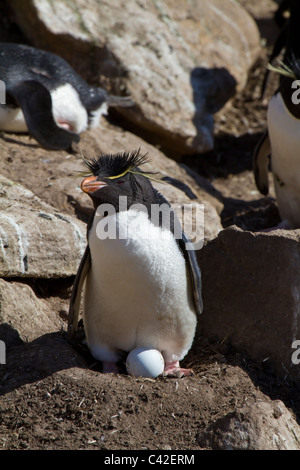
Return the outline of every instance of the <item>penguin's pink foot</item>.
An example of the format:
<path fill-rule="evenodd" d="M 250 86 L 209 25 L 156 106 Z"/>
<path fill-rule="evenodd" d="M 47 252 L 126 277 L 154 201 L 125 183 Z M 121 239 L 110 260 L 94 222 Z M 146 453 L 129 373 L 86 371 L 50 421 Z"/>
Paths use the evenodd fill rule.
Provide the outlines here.
<path fill-rule="evenodd" d="M 117 374 L 119 371 L 116 363 L 114 362 L 103 361 L 103 368 L 102 372 L 105 373 L 113 373 Z"/>
<path fill-rule="evenodd" d="M 180 378 L 194 375 L 194 372 L 190 369 L 185 369 L 180 367 L 179 362 L 180 361 L 174 361 L 165 364 L 164 373 L 163 371 L 163 376 L 167 377 Z"/>
<path fill-rule="evenodd" d="M 71 132 L 73 130 L 71 124 L 63 120 L 57 119 L 57 124 L 61 127 Z"/>

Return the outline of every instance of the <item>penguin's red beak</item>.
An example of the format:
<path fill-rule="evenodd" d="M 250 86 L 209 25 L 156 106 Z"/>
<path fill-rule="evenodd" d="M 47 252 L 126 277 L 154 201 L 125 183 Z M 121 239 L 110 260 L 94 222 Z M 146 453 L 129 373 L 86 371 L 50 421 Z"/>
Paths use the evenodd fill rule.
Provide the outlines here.
<path fill-rule="evenodd" d="M 105 182 L 97 180 L 97 178 L 96 176 L 92 176 L 84 179 L 81 184 L 81 190 L 86 193 L 89 194 L 90 194 L 108 185 Z"/>

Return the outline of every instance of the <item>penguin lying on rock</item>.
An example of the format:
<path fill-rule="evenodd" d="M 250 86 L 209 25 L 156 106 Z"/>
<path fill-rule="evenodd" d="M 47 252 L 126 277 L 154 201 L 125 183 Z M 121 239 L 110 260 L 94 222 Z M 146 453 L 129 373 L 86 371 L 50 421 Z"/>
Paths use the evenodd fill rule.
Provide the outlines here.
<path fill-rule="evenodd" d="M 95 358 L 103 362 L 103 372 L 118 372 L 117 362 L 135 348 L 152 348 L 161 352 L 165 362 L 164 375 L 181 377 L 193 373 L 188 369 L 182 369 L 179 364 L 191 347 L 195 332 L 197 316 L 202 310 L 201 285 L 201 276 L 195 253 L 180 226 L 180 237 L 174 237 L 179 222 L 171 210 L 171 224 L 166 223 L 163 216 L 154 219 L 152 210 L 154 206 L 170 210 L 170 203 L 151 185 L 152 174 L 146 173 L 140 168 L 146 161 L 146 157 L 136 152 L 112 155 L 103 155 L 99 159 L 86 162 L 92 175 L 83 179 L 80 188 L 92 198 L 94 211 L 88 224 L 87 233 L 87 246 L 74 283 L 70 304 L 68 326 L 69 338 L 74 338 L 77 329 L 82 289 L 84 290 L 83 301 L 83 320 L 88 347 Z"/>
<path fill-rule="evenodd" d="M 73 142 L 78 142 L 80 133 L 88 128 L 96 127 L 102 114 L 106 114 L 109 106 L 132 106 L 133 102 L 127 97 L 110 96 L 103 88 L 89 86 L 73 69 L 65 60 L 55 54 L 24 45 L 9 43 L 0 43 L 0 79 L 4 82 L 6 90 L 6 104 L 0 105 L 0 130 L 15 132 L 28 132 L 44 147 L 51 150 L 68 149 Z"/>
<path fill-rule="evenodd" d="M 294 229 L 300 227 L 300 180 L 299 176 L 300 120 L 300 40 L 299 32 L 300 14 L 300 1 L 290 0 L 290 16 L 288 24 L 286 48 L 283 60 L 280 67 L 269 66 L 269 69 L 280 73 L 280 85 L 270 100 L 267 113 L 267 128 L 255 149 L 253 159 L 255 181 L 258 188 L 263 195 L 267 195 L 269 190 L 268 171 L 270 165 L 272 170 L 278 207 L 282 222 L 276 228 Z"/>

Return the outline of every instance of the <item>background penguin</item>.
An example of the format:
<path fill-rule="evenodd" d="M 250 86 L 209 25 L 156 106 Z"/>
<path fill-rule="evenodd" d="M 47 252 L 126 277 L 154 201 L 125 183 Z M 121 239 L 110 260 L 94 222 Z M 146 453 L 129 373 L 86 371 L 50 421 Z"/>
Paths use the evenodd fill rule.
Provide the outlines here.
<path fill-rule="evenodd" d="M 253 158 L 254 174 L 256 185 L 262 194 L 267 195 L 269 188 L 268 171 L 271 164 L 278 207 L 282 222 L 275 228 L 300 228 L 300 181 L 299 177 L 300 167 L 299 153 L 300 143 L 300 80 L 300 57 L 300 32 L 299 28 L 300 20 L 300 3 L 290 0 L 290 16 L 288 24 L 287 43 L 283 61 L 280 67 L 269 67 L 280 73 L 280 85 L 269 102 L 267 114 L 267 128 L 255 149 Z"/>
<path fill-rule="evenodd" d="M 188 352 L 192 344 L 196 326 L 196 314 L 202 312 L 201 283 L 201 276 L 194 251 L 186 249 L 187 238 L 180 228 L 181 239 L 176 240 L 173 234 L 177 222 L 174 218 L 171 228 L 163 225 L 161 218 L 157 224 L 150 220 L 151 205 L 155 204 L 171 206 L 166 200 L 152 185 L 149 179 L 151 175 L 142 171 L 139 167 L 147 160 L 137 152 L 112 155 L 106 155 L 87 163 L 93 176 L 85 178 L 80 186 L 92 199 L 95 210 L 88 224 L 88 244 L 80 265 L 73 287 L 70 305 L 68 330 L 70 337 L 74 337 L 77 328 L 82 289 L 84 289 L 83 319 L 88 346 L 93 356 L 103 362 L 103 372 L 117 372 L 116 363 L 134 348 L 141 347 L 155 348 L 161 352 L 165 360 L 165 375 L 188 376 L 192 371 L 180 368 L 179 362 Z M 102 222 L 117 227 L 118 232 L 126 233 L 125 237 L 100 239 L 97 230 Z M 104 217 L 99 214 L 99 209 L 107 208 L 102 204 L 110 204 L 114 209 L 113 213 Z M 119 208 L 119 196 L 126 196 L 128 201 L 126 208 Z M 137 210 L 136 204 L 142 204 L 145 210 Z"/>
<path fill-rule="evenodd" d="M 270 65 L 280 53 L 284 50 L 283 61 L 287 62 L 294 57 L 300 57 L 300 31 L 298 26 L 300 18 L 300 2 L 297 0 L 282 0 L 274 16 L 275 21 L 280 29 L 280 31 L 275 41 L 273 49 L 269 59 Z M 261 91 L 261 98 L 263 98 L 267 83 L 269 72 L 267 68 L 263 81 Z"/>
<path fill-rule="evenodd" d="M 72 143 L 79 140 L 78 135 L 83 131 L 98 125 L 101 115 L 106 114 L 109 106 L 132 106 L 133 102 L 127 97 L 109 96 L 106 91 L 99 87 L 91 87 L 79 76 L 65 60 L 54 54 L 24 45 L 9 43 L 0 43 L 0 79 L 5 82 L 7 100 L 5 105 L 0 105 L 0 129 L 5 131 L 18 132 L 29 132 L 42 146 L 50 150 L 67 149 Z"/>

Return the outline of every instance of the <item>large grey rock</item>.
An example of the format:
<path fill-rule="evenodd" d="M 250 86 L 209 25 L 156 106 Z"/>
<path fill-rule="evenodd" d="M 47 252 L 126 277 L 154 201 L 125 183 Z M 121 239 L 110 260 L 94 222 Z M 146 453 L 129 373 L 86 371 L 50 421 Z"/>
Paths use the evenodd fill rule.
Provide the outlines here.
<path fill-rule="evenodd" d="M 300 428 L 296 420 L 291 413 L 280 400 L 273 401 L 259 401 L 243 407 L 225 415 L 214 422 L 204 431 L 198 437 L 198 441 L 201 447 L 206 449 L 221 450 L 300 450 Z"/>
<path fill-rule="evenodd" d="M 14 183 L 0 174 L 0 277 L 23 277 L 54 278 L 71 276 L 75 274 L 86 245 L 86 231 L 84 223 L 71 216 L 65 215 L 42 201 L 30 191 L 19 184 Z"/>
<path fill-rule="evenodd" d="M 259 32 L 251 16 L 234 0 L 202 0 L 198 2 L 163 0 L 147 1 L 129 0 L 71 0 L 67 2 L 60 0 L 51 1 L 47 0 L 12 0 L 11 3 L 20 26 L 35 46 L 52 51 L 64 57 L 88 80 L 105 85 L 109 90 L 131 94 L 137 106 L 119 111 L 134 124 L 156 135 L 157 140 L 171 147 L 178 152 L 203 152 L 213 148 L 213 114 L 218 110 L 234 95 L 236 85 L 239 90 L 245 85 L 248 71 L 256 58 L 259 50 Z"/>
<path fill-rule="evenodd" d="M 279 376 L 300 380 L 299 344 L 294 342 L 300 340 L 300 230 L 290 231 L 280 230 L 264 233 L 243 231 L 234 226 L 220 232 L 218 237 L 208 243 L 198 253 L 198 259 L 202 269 L 204 310 L 199 322 L 200 332 L 206 337 L 215 338 L 236 348 L 262 364 L 271 366 Z"/>

